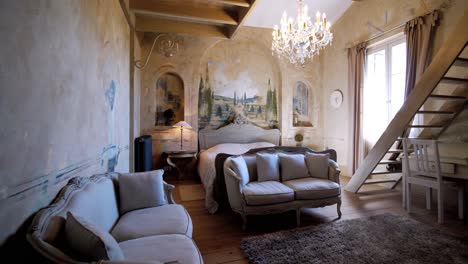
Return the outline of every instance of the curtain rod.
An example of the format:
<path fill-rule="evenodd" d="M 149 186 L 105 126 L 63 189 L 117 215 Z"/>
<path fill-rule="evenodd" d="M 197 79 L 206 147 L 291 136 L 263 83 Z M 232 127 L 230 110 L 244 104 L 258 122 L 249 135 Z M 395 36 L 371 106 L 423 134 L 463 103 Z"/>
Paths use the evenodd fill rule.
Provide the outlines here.
<path fill-rule="evenodd" d="M 380 37 L 389 33 L 406 25 L 407 22 L 403 22 L 405 23 L 401 23 L 401 24 L 390 29 L 380 33 L 367 39 L 368 40 L 361 41 L 360 43 L 371 41 Z"/>
<path fill-rule="evenodd" d="M 398 29 L 406 25 L 407 22 L 404 22 L 390 29 L 373 36 L 363 41 L 358 42 L 358 44 L 354 44 L 350 46 L 345 48 L 345 50 L 347 50 L 352 47 L 361 43 L 368 42 L 378 38 Z"/>

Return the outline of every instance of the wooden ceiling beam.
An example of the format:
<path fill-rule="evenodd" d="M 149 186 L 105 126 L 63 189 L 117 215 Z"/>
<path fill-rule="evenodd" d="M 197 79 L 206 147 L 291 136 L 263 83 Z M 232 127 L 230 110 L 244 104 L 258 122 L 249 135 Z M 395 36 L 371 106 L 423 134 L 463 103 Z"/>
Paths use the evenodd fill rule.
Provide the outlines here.
<path fill-rule="evenodd" d="M 233 38 L 238 31 L 238 30 L 250 13 L 255 7 L 255 6 L 257 2 L 256 0 L 250 0 L 250 7 L 248 8 L 242 8 L 238 9 L 238 17 L 239 25 L 235 26 L 228 26 L 228 36 L 229 38 Z M 247 1 L 249 0 L 245 0 Z"/>
<path fill-rule="evenodd" d="M 224 39 L 228 38 L 223 27 L 212 25 L 192 23 L 183 21 L 175 21 L 153 17 L 137 14 L 136 19 L 135 26 L 137 31 L 160 33 L 176 33 L 211 37 Z"/>
<path fill-rule="evenodd" d="M 206 4 L 207 3 L 199 3 L 188 1 L 158 0 L 132 0 L 130 4 L 131 10 L 137 14 L 142 14 L 146 15 L 162 17 L 170 19 L 188 21 L 192 21 L 196 23 L 223 24 L 236 26 L 239 24 L 236 17 L 232 16 L 229 11 L 224 9 L 223 6 Z"/>
<path fill-rule="evenodd" d="M 251 6 L 251 2 L 250 4 L 249 0 L 216 0 L 216 2 L 220 3 L 220 4 L 236 6 L 241 7 L 249 7 Z"/>

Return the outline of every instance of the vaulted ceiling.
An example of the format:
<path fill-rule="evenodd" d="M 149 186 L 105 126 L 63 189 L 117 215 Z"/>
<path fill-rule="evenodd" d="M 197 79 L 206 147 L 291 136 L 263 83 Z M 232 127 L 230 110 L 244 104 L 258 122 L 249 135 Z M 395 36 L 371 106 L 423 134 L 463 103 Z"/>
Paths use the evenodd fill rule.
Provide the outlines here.
<path fill-rule="evenodd" d="M 135 13 L 135 26 L 137 31 L 163 33 L 179 33 L 221 38 L 232 38 L 256 4 L 256 0 L 130 0 L 130 10 Z"/>

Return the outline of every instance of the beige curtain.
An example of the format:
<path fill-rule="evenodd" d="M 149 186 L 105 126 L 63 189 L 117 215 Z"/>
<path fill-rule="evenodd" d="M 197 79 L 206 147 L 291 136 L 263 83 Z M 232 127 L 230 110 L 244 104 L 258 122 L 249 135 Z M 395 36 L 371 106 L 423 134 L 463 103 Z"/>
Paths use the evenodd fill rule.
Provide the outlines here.
<path fill-rule="evenodd" d="M 407 57 L 406 62 L 406 76 L 405 99 L 406 99 L 421 77 L 427 66 L 429 61 L 429 55 L 432 50 L 432 44 L 435 31 L 435 26 L 439 19 L 439 11 L 436 10 L 424 16 L 418 17 L 407 22 L 405 28 Z"/>
<path fill-rule="evenodd" d="M 363 90 L 365 67 L 367 43 L 362 43 L 348 49 L 348 80 L 349 98 L 352 100 L 350 104 L 349 119 L 353 123 L 353 128 L 350 132 L 349 138 L 353 138 L 352 145 L 353 153 L 350 163 L 353 175 L 362 159 L 361 137 L 362 121 L 362 108 Z"/>
<path fill-rule="evenodd" d="M 439 10 L 434 10 L 434 11 L 424 16 L 418 17 L 407 22 L 405 26 L 406 44 L 407 59 L 406 60 L 406 74 L 405 95 L 405 99 L 407 98 L 423 74 L 430 61 L 430 54 L 432 50 L 434 34 L 437 23 L 439 19 Z M 423 124 L 424 120 L 420 116 L 412 122 L 415 124 Z M 410 136 L 410 130 L 406 130 L 401 137 L 406 137 Z M 400 155 L 397 153 L 392 155 L 389 159 L 394 160 Z M 395 165 L 390 164 L 386 167 L 390 170 L 394 169 Z M 398 142 L 397 147 L 399 149 L 403 148 L 401 142 Z"/>

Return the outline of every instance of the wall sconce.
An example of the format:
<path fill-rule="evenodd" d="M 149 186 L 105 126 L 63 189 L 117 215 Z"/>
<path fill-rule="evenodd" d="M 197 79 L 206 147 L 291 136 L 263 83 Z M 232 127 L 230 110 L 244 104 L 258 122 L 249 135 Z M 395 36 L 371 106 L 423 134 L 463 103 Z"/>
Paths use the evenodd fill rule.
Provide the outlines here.
<path fill-rule="evenodd" d="M 157 43 L 157 52 L 167 57 L 172 57 L 178 53 L 179 49 L 179 41 L 174 37 L 167 34 L 161 34 L 157 36 L 156 36 L 153 42 L 152 46 L 144 64 L 142 64 L 141 60 L 137 60 L 133 63 L 135 63 L 135 67 L 141 69 L 145 68 L 149 61 L 149 59 Z"/>

